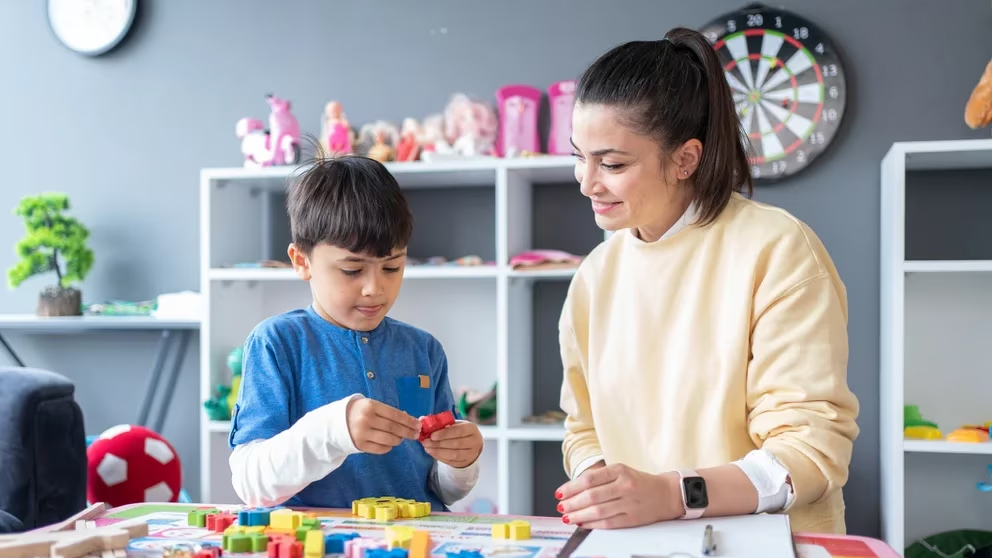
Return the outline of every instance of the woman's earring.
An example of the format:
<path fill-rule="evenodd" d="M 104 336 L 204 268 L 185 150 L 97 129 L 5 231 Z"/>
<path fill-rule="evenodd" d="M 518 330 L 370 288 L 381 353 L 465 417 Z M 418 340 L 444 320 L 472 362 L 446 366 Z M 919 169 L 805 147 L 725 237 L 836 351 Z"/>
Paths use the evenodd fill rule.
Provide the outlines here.
<path fill-rule="evenodd" d="M 685 169 L 683 169 L 682 172 L 683 176 L 687 176 L 686 177 L 689 175 L 689 171 Z"/>

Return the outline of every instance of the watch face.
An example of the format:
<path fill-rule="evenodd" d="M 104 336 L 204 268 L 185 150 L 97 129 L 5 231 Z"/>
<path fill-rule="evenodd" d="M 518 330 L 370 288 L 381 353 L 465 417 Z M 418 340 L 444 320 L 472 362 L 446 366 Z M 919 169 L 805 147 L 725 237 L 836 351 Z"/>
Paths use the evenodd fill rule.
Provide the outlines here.
<path fill-rule="evenodd" d="M 702 477 L 696 476 L 694 477 L 687 477 L 683 479 L 683 488 L 685 496 L 686 507 L 690 509 L 698 509 L 708 507 L 708 498 L 705 481 Z"/>

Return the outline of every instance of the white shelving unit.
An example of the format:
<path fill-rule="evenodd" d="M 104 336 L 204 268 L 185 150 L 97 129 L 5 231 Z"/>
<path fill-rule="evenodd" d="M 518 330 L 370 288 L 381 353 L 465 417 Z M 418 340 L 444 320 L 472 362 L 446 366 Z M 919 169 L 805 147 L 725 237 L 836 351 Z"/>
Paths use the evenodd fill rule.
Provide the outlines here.
<path fill-rule="evenodd" d="M 961 426 L 992 421 L 989 399 L 992 392 L 992 236 L 986 223 L 992 204 L 992 139 L 894 143 L 881 164 L 881 264 L 880 435 L 882 532 L 886 542 L 900 553 L 911 543 L 942 531 L 971 528 L 992 530 L 992 495 L 978 491 L 975 484 L 985 479 L 987 465 L 992 462 L 992 443 L 957 443 L 945 441 L 904 440 L 904 404 L 918 405 L 924 418 L 936 422 L 944 436 Z"/>
<path fill-rule="evenodd" d="M 443 344 L 448 356 L 452 389 L 464 386 L 485 391 L 498 383 L 498 424 L 482 427 L 486 442 L 478 488 L 455 509 L 466 509 L 477 497 L 494 501 L 500 513 L 531 514 L 536 490 L 552 499 L 555 486 L 534 487 L 534 443 L 562 441 L 563 427 L 526 425 L 522 418 L 548 409 L 531 409 L 534 374 L 561 374 L 561 369 L 533 371 L 533 288 L 537 281 L 569 282 L 574 270 L 520 271 L 508 268 L 510 256 L 529 249 L 561 247 L 534 245 L 533 194 L 542 185 L 574 185 L 574 195 L 581 197 L 574 176 L 573 157 L 544 157 L 527 159 L 467 159 L 463 161 L 392 163 L 387 165 L 407 193 L 416 221 L 410 256 L 419 258 L 441 255 L 451 258 L 464 255 L 466 237 L 481 237 L 480 245 L 468 248 L 496 265 L 469 267 L 407 266 L 402 292 L 390 315 L 432 332 Z M 238 263 L 285 258 L 289 234 L 282 195 L 288 182 L 300 169 L 282 167 L 251 170 L 240 168 L 204 169 L 201 173 L 201 291 L 206 311 L 201 328 L 201 401 L 209 398 L 218 384 L 230 381 L 225 358 L 234 347 L 240 346 L 253 327 L 268 316 L 311 303 L 308 284 L 298 279 L 292 269 L 231 267 Z M 230 484 L 228 437 L 230 422 L 208 420 L 204 411 L 201 422 L 201 500 L 214 503 L 239 502 Z M 418 237 L 453 247 L 446 254 L 414 253 Z M 418 211 L 434 206 L 440 194 L 447 212 L 443 217 L 418 215 Z M 584 214 L 579 226 L 595 226 L 591 212 Z M 560 453 L 557 461 L 540 465 L 561 469 Z M 553 346 L 539 349 L 558 353 L 557 341 Z M 606 235 L 597 235 L 589 250 Z"/>

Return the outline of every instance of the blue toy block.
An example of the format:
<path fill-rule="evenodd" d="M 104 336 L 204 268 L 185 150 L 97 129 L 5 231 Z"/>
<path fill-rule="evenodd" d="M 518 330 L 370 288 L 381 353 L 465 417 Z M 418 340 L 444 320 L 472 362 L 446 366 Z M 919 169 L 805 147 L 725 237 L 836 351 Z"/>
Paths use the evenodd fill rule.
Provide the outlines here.
<path fill-rule="evenodd" d="M 382 549 L 366 549 L 365 554 L 366 558 L 408 558 L 408 553 L 407 549 L 397 548 L 392 550 Z"/>
<path fill-rule="evenodd" d="M 345 552 L 345 542 L 359 537 L 359 533 L 352 532 L 350 533 L 332 533 L 325 536 L 325 553 L 328 554 Z"/>
<path fill-rule="evenodd" d="M 237 517 L 238 524 L 242 526 L 268 526 L 270 522 L 270 508 L 251 508 L 249 509 L 239 510 Z"/>
<path fill-rule="evenodd" d="M 446 558 L 483 558 L 483 554 L 479 551 L 475 550 L 461 550 L 457 552 L 446 552 Z"/>

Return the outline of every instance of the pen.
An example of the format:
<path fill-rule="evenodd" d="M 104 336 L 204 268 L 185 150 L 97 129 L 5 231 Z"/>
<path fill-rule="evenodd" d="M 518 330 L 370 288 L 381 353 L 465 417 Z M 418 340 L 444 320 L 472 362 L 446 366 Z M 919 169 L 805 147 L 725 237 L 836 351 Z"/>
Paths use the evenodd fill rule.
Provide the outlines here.
<path fill-rule="evenodd" d="M 702 554 L 705 556 L 711 556 L 715 554 L 716 546 L 713 540 L 713 532 L 712 525 L 707 524 L 704 530 L 702 550 Z"/>

